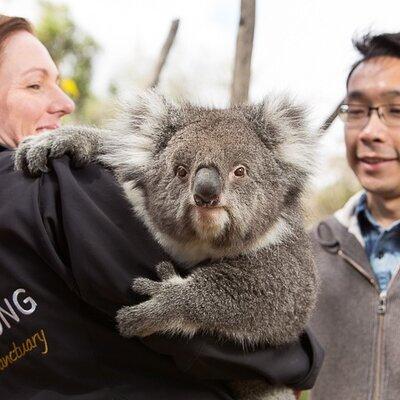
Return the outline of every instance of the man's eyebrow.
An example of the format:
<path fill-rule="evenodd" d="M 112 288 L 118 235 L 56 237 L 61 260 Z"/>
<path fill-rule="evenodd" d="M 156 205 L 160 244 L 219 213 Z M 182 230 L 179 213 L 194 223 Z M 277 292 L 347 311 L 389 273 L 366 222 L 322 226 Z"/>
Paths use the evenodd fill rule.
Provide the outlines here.
<path fill-rule="evenodd" d="M 400 97 L 400 91 L 396 90 L 393 90 L 386 92 L 381 96 L 383 97 L 387 97 L 391 98 L 396 97 Z"/>
<path fill-rule="evenodd" d="M 360 91 L 353 91 L 348 93 L 347 94 L 345 99 L 346 101 L 357 100 L 368 100 L 367 96 L 362 92 Z"/>

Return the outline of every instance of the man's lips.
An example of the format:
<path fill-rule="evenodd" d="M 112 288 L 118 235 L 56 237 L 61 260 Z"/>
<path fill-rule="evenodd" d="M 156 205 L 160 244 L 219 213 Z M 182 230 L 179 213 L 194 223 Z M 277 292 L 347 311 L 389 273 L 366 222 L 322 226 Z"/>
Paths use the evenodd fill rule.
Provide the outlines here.
<path fill-rule="evenodd" d="M 358 162 L 367 170 L 370 171 L 375 171 L 391 163 L 399 161 L 397 157 L 388 158 L 390 157 L 368 156 L 360 156 L 362 157 L 357 157 Z"/>
<path fill-rule="evenodd" d="M 393 161 L 398 159 L 396 158 L 388 158 L 370 157 L 359 157 L 358 160 L 370 164 L 374 164 L 384 162 Z"/>

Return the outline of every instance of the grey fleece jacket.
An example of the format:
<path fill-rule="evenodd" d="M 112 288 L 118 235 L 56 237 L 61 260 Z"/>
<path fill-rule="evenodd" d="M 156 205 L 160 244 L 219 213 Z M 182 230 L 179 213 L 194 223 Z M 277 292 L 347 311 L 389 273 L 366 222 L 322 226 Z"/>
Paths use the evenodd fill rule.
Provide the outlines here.
<path fill-rule="evenodd" d="M 364 243 L 354 213 L 354 209 L 360 194 L 351 198 L 344 208 L 319 224 L 313 229 L 312 236 L 315 248 L 316 260 L 321 280 L 320 291 L 316 309 L 312 318 L 311 326 L 325 350 L 325 360 L 311 396 L 312 400 L 400 400 L 400 280 L 398 269 L 392 278 L 387 291 L 380 293 L 377 282 L 363 247 Z"/>

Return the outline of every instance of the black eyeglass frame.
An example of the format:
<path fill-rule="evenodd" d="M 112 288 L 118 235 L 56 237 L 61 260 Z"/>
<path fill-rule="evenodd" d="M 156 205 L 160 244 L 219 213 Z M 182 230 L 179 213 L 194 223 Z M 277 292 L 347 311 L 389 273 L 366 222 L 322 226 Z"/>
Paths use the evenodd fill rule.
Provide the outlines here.
<path fill-rule="evenodd" d="M 338 115 L 343 122 L 350 127 L 363 127 L 368 123 L 374 109 L 382 123 L 389 127 L 400 127 L 400 104 L 382 104 L 374 107 L 365 105 L 358 104 L 356 105 L 343 103 L 338 109 Z M 368 112 L 359 118 L 357 118 L 351 121 L 348 120 L 349 108 L 352 105 L 356 107 L 362 108 Z M 387 110 L 391 107 L 396 107 L 399 111 L 398 116 L 394 117 L 396 119 L 389 121 L 387 119 L 387 113 L 383 110 Z"/>

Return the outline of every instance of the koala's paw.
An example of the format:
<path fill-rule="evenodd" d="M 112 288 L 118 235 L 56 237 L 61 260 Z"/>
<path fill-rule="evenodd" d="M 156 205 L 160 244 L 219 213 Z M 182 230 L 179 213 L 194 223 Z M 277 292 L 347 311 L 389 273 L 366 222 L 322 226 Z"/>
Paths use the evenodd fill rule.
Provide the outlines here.
<path fill-rule="evenodd" d="M 267 392 L 269 393 L 265 396 L 265 400 L 296 400 L 296 396 L 293 390 L 288 388 L 272 388 Z"/>
<path fill-rule="evenodd" d="M 122 336 L 129 337 L 135 336 L 144 337 L 157 332 L 189 332 L 188 324 L 185 320 L 184 313 L 182 305 L 187 303 L 183 288 L 187 281 L 176 273 L 172 264 L 168 262 L 162 262 L 156 266 L 156 272 L 161 281 L 155 281 L 145 278 L 138 278 L 133 281 L 132 289 L 137 293 L 150 297 L 150 299 L 138 305 L 124 307 L 118 311 L 116 318 L 119 330 Z"/>
<path fill-rule="evenodd" d="M 243 380 L 241 381 L 231 381 L 230 385 L 236 395 L 235 398 L 246 399 L 278 400 L 296 400 L 296 396 L 293 390 L 285 387 L 275 387 L 268 385 L 265 381 L 259 380 Z"/>
<path fill-rule="evenodd" d="M 157 332 L 160 331 L 160 324 L 162 317 L 160 314 L 160 310 L 157 310 L 157 306 L 153 300 L 148 301 L 134 306 L 127 306 L 120 309 L 117 314 L 116 318 L 118 329 L 121 335 L 128 338 L 136 336 L 141 337 L 145 337 Z"/>
<path fill-rule="evenodd" d="M 14 166 L 15 170 L 20 170 L 24 171 L 27 175 L 34 176 L 38 176 L 42 173 L 48 172 L 47 161 L 48 153 L 48 149 L 43 147 L 43 137 L 45 134 L 47 139 L 50 132 L 37 136 L 30 136 L 24 139 L 19 145 L 14 155 Z"/>
<path fill-rule="evenodd" d="M 78 167 L 88 164 L 97 152 L 97 142 L 92 140 L 93 138 L 88 135 L 86 130 L 78 127 L 64 127 L 35 136 L 30 136 L 23 140 L 15 152 L 14 161 L 14 169 L 23 171 L 30 176 L 38 176 L 44 173 L 48 172 L 47 160 L 61 157 L 66 154 L 70 155 L 74 165 Z"/>
<path fill-rule="evenodd" d="M 158 278 L 159 276 L 160 281 L 155 281 L 145 278 L 138 278 L 134 280 L 132 286 L 132 290 L 139 294 L 152 297 L 159 295 L 164 292 L 175 283 L 183 282 L 183 279 L 176 273 L 174 268 L 172 264 L 168 262 L 160 262 L 156 267 L 156 271 Z"/>

